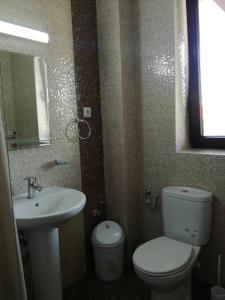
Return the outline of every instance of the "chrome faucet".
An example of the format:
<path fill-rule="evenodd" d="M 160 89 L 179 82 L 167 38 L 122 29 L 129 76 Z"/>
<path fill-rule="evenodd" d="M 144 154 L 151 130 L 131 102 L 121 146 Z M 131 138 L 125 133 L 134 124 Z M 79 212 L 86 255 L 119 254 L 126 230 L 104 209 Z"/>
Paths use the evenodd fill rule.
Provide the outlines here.
<path fill-rule="evenodd" d="M 28 199 L 32 199 L 36 198 L 36 191 L 40 192 L 41 190 L 42 192 L 42 188 L 37 182 L 37 178 L 35 177 L 29 176 L 23 179 L 28 182 Z"/>

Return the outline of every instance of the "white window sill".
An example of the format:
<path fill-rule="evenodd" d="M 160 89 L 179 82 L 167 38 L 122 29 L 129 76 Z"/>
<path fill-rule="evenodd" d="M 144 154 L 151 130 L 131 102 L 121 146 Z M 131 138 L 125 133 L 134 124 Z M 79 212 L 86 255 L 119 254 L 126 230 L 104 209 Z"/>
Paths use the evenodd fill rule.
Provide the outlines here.
<path fill-rule="evenodd" d="M 193 154 L 200 155 L 217 156 L 224 156 L 225 158 L 225 150 L 209 149 L 200 149 L 188 148 L 190 149 L 179 150 L 175 152 L 178 154 L 188 154 L 195 155 Z"/>

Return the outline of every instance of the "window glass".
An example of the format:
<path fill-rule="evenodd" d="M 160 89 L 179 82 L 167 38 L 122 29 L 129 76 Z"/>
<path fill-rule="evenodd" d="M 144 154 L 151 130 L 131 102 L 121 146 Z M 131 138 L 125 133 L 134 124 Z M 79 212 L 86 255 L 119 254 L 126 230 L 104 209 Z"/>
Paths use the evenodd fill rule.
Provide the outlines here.
<path fill-rule="evenodd" d="M 199 37 L 200 59 L 200 78 L 201 104 L 200 108 L 201 112 L 201 125 L 202 135 L 206 137 L 225 137 L 225 0 L 199 0 Z"/>

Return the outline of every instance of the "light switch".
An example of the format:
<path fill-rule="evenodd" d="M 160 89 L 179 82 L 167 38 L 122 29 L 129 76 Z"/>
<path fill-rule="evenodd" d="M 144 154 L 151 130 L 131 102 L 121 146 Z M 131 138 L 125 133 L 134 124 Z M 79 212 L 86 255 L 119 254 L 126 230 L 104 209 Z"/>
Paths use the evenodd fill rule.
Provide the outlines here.
<path fill-rule="evenodd" d="M 83 107 L 83 117 L 86 118 L 90 118 L 91 116 L 91 107 Z"/>

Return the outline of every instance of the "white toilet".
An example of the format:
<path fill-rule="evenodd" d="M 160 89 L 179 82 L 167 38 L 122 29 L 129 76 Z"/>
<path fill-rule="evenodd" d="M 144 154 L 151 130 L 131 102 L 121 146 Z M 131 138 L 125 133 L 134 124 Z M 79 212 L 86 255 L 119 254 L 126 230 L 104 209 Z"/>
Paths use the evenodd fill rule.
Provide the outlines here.
<path fill-rule="evenodd" d="M 138 277 L 151 286 L 151 300 L 191 300 L 191 274 L 192 268 L 196 261 L 200 252 L 202 246 L 206 244 L 209 238 L 211 226 L 212 208 L 212 193 L 197 189 L 188 187 L 172 186 L 163 189 L 162 196 L 162 208 L 164 228 L 165 235 L 161 237 L 151 240 L 143 244 L 136 249 L 133 255 L 133 264 Z"/>

